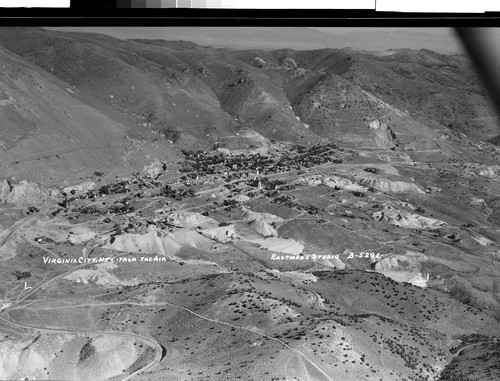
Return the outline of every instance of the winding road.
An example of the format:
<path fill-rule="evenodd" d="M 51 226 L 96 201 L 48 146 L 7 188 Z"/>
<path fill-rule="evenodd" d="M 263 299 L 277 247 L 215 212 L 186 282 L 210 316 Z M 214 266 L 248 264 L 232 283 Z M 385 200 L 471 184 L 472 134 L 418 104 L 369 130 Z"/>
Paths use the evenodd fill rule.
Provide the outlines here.
<path fill-rule="evenodd" d="M 148 343 L 151 347 L 155 349 L 155 357 L 151 363 L 131 374 L 122 380 L 123 381 L 131 379 L 134 376 L 140 373 L 150 370 L 160 363 L 163 350 L 159 343 L 154 340 L 154 339 L 147 336 L 131 332 L 122 332 L 93 330 L 89 330 L 76 328 L 66 329 L 68 328 L 48 328 L 44 327 L 42 328 L 35 326 L 19 323 L 6 318 L 0 315 L 0 321 L 2 321 L 8 325 L 12 325 L 21 328 L 35 330 L 41 333 L 49 334 L 62 333 L 70 334 L 77 333 L 81 333 L 99 335 L 128 336 L 142 341 Z"/>
<path fill-rule="evenodd" d="M 141 306 L 156 305 L 169 306 L 183 310 L 201 319 L 217 324 L 226 326 L 251 333 L 276 342 L 280 344 L 298 355 L 312 366 L 329 381 L 335 381 L 326 373 L 312 360 L 301 351 L 291 346 L 282 340 L 248 328 L 243 327 L 230 323 L 209 318 L 190 309 L 170 302 L 141 303 L 135 302 L 110 302 L 108 303 L 88 303 L 75 305 L 46 307 L 41 309 L 49 309 L 79 307 L 105 306 L 114 305 L 134 305 Z M 103 331 L 92 331 L 83 329 L 37 328 L 39 327 L 17 323 L 0 316 L 0 319 L 23 328 L 35 329 L 44 332 L 61 332 L 72 333 L 77 332 L 101 334 L 127 335 L 137 337 L 154 344 L 161 357 L 162 350 L 161 346 L 152 338 L 134 333 L 125 332 Z M 140 372 L 148 371 L 159 363 L 159 359 L 155 359 L 153 362 L 145 368 L 141 369 Z M 10 307 L 9 310 L 16 309 L 16 307 Z M 129 376 L 125 379 L 128 379 L 132 376 Z"/>

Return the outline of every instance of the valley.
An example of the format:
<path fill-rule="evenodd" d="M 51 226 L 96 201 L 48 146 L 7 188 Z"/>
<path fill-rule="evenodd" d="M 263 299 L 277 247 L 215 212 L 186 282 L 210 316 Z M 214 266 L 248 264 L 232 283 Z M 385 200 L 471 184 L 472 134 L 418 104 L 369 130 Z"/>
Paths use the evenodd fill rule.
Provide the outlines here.
<path fill-rule="evenodd" d="M 0 107 L 0 379 L 123 380 L 494 380 L 500 377 L 498 365 L 500 225 L 497 219 L 500 193 L 496 117 L 466 57 L 405 49 L 379 54 L 343 49 L 257 51 L 211 48 L 184 41 L 120 40 L 105 35 L 57 32 L 34 28 L 0 30 L 0 89 L 10 101 Z"/>

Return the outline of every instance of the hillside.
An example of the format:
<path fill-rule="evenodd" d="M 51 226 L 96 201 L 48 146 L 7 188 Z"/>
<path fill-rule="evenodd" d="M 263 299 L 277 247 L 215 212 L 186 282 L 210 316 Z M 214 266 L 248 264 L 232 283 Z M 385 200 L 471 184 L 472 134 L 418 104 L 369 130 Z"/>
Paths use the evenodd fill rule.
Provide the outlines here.
<path fill-rule="evenodd" d="M 424 49 L 397 48 L 380 52 L 328 48 L 304 50 L 229 49 L 198 45 L 193 41 L 150 39 L 134 34 L 128 41 L 101 34 L 72 33 L 34 28 L 1 28 L 0 33 L 0 329 L 0 378 L 96 380 L 193 381 L 211 380 L 410 381 L 496 379 L 500 322 L 500 160 L 499 132 L 495 114 L 466 56 L 447 55 Z M 300 42 L 320 32 L 308 31 Z"/>
<path fill-rule="evenodd" d="M 378 118 L 390 127 L 396 135 L 409 135 L 408 140 L 422 136 L 429 141 L 434 130 L 450 129 L 481 140 L 492 139 L 498 135 L 498 127 L 488 100 L 466 58 L 459 55 L 442 55 L 429 50 L 414 51 L 407 49 L 395 50 L 383 55 L 361 53 L 348 49 L 324 49 L 312 51 L 296 51 L 288 49 L 272 51 L 233 51 L 163 40 L 121 40 L 99 34 L 66 33 L 36 29 L 4 29 L 0 35 L 0 42 L 7 48 L 64 81 L 129 115 L 141 119 L 154 130 L 162 132 L 169 139 L 201 144 L 220 140 L 245 127 L 253 129 L 268 138 L 309 144 L 319 142 L 323 138 L 356 142 L 372 140 L 368 123 Z M 404 128 L 413 122 L 418 127 Z"/>
<path fill-rule="evenodd" d="M 0 132 L 0 172 L 3 178 L 12 176 L 18 179 L 27 179 L 49 183 L 61 183 L 77 173 L 79 177 L 90 176 L 94 170 L 111 171 L 119 167 L 125 173 L 135 171 L 151 160 L 139 151 L 145 148 L 149 153 L 150 157 L 158 153 L 164 143 L 153 143 L 152 134 L 137 125 L 133 120 L 72 85 L 62 81 L 7 50 L 0 47 L 0 64 L 2 65 L 0 118 L 2 122 L 2 128 Z M 165 157 L 165 149 L 161 155 Z"/>

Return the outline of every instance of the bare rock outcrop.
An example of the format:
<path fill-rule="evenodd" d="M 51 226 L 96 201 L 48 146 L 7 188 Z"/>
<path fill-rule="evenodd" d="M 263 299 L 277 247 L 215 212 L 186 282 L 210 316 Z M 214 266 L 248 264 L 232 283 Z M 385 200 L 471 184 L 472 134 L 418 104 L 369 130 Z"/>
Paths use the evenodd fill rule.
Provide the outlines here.
<path fill-rule="evenodd" d="M 51 199 L 51 193 L 50 191 L 39 186 L 37 183 L 26 180 L 21 180 L 17 185 L 7 180 L 3 180 L 0 184 L 0 202 L 7 203 L 11 203 L 17 206 L 37 205 Z"/>
<path fill-rule="evenodd" d="M 434 229 L 446 225 L 446 223 L 440 220 L 422 216 L 393 208 L 394 207 L 386 206 L 382 211 L 378 211 L 372 214 L 372 218 L 377 221 L 381 221 L 398 227 L 414 229 Z"/>
<path fill-rule="evenodd" d="M 204 228 L 218 226 L 218 222 L 212 218 L 204 216 L 200 213 L 183 211 L 182 212 L 174 211 L 167 214 L 165 220 L 169 223 L 173 225 L 180 226 L 187 228 L 193 228 L 200 227 Z"/>
<path fill-rule="evenodd" d="M 387 124 L 376 119 L 369 123 L 370 128 L 374 133 L 375 142 L 380 148 L 389 149 L 396 147 L 395 141 L 396 137 L 395 133 L 393 132 L 391 128 L 387 126 Z"/>
<path fill-rule="evenodd" d="M 258 220 L 265 222 L 269 224 L 275 223 L 278 224 L 282 223 L 284 220 L 280 217 L 270 213 L 263 213 L 255 212 L 245 208 L 246 207 L 242 207 L 243 213 L 243 219 L 247 221 L 251 221 Z"/>
<path fill-rule="evenodd" d="M 235 229 L 235 225 L 228 225 L 222 226 L 214 227 L 202 230 L 202 235 L 209 238 L 214 240 L 220 243 L 227 243 L 240 238 Z"/>
<path fill-rule="evenodd" d="M 256 219 L 249 223 L 249 226 L 255 231 L 265 237 L 275 236 L 275 237 L 279 235 L 276 229 L 266 222 L 262 220 Z"/>
<path fill-rule="evenodd" d="M 69 232 L 68 236 L 68 240 L 71 244 L 76 245 L 80 245 L 85 243 L 93 239 L 97 236 L 97 233 L 94 231 L 85 226 L 77 226 L 72 229 Z"/>
<path fill-rule="evenodd" d="M 408 182 L 400 181 L 394 181 L 373 176 L 371 177 L 366 177 L 359 180 L 359 184 L 364 185 L 362 186 L 370 187 L 381 192 L 388 193 L 418 193 L 423 194 L 425 193 L 417 184 Z"/>
<path fill-rule="evenodd" d="M 406 269 L 415 270 L 419 270 L 422 262 L 426 262 L 428 258 L 425 254 L 408 251 L 406 254 L 392 254 L 372 263 L 372 268 L 376 271 L 385 271 L 397 269 L 399 267 Z"/>
<path fill-rule="evenodd" d="M 150 164 L 145 166 L 143 170 L 143 173 L 147 174 L 150 178 L 154 179 L 158 178 L 161 174 L 165 172 L 167 168 L 166 164 L 157 160 Z"/>
<path fill-rule="evenodd" d="M 398 267 L 399 263 L 397 256 L 390 256 L 382 259 L 374 263 L 373 268 L 376 271 L 380 272 L 389 270 Z"/>
<path fill-rule="evenodd" d="M 480 170 L 478 174 L 483 177 L 488 178 L 492 178 L 490 179 L 496 178 L 498 177 L 499 167 L 498 165 L 493 165 L 495 166 L 489 166 L 484 168 Z"/>
<path fill-rule="evenodd" d="M 353 183 L 351 180 L 337 176 L 332 175 L 322 180 L 322 184 L 331 188 L 338 189 L 342 189 L 354 191 L 364 191 L 368 190 L 364 186 Z"/>
<path fill-rule="evenodd" d="M 12 189 L 12 188 L 9 182 L 5 179 L 3 179 L 0 183 L 0 199 L 2 202 L 6 202 L 6 200 Z"/>
<path fill-rule="evenodd" d="M 102 247 L 132 253 L 155 254 L 169 256 L 175 255 L 182 247 L 188 247 L 197 248 L 201 250 L 206 250 L 211 247 L 212 241 L 205 237 L 194 231 L 186 229 L 166 233 L 161 231 L 151 230 L 144 234 L 124 234 L 113 237 Z"/>

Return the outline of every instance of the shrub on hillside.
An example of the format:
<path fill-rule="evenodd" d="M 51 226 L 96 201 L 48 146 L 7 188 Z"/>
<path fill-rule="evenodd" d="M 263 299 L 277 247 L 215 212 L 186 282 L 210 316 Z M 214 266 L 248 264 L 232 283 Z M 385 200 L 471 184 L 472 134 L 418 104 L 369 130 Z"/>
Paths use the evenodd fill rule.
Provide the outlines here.
<path fill-rule="evenodd" d="M 462 282 L 458 281 L 455 281 L 450 288 L 449 292 L 451 296 L 464 303 L 473 306 L 475 306 L 476 302 L 475 303 L 474 297 L 471 291 L 467 286 L 467 285 Z"/>

